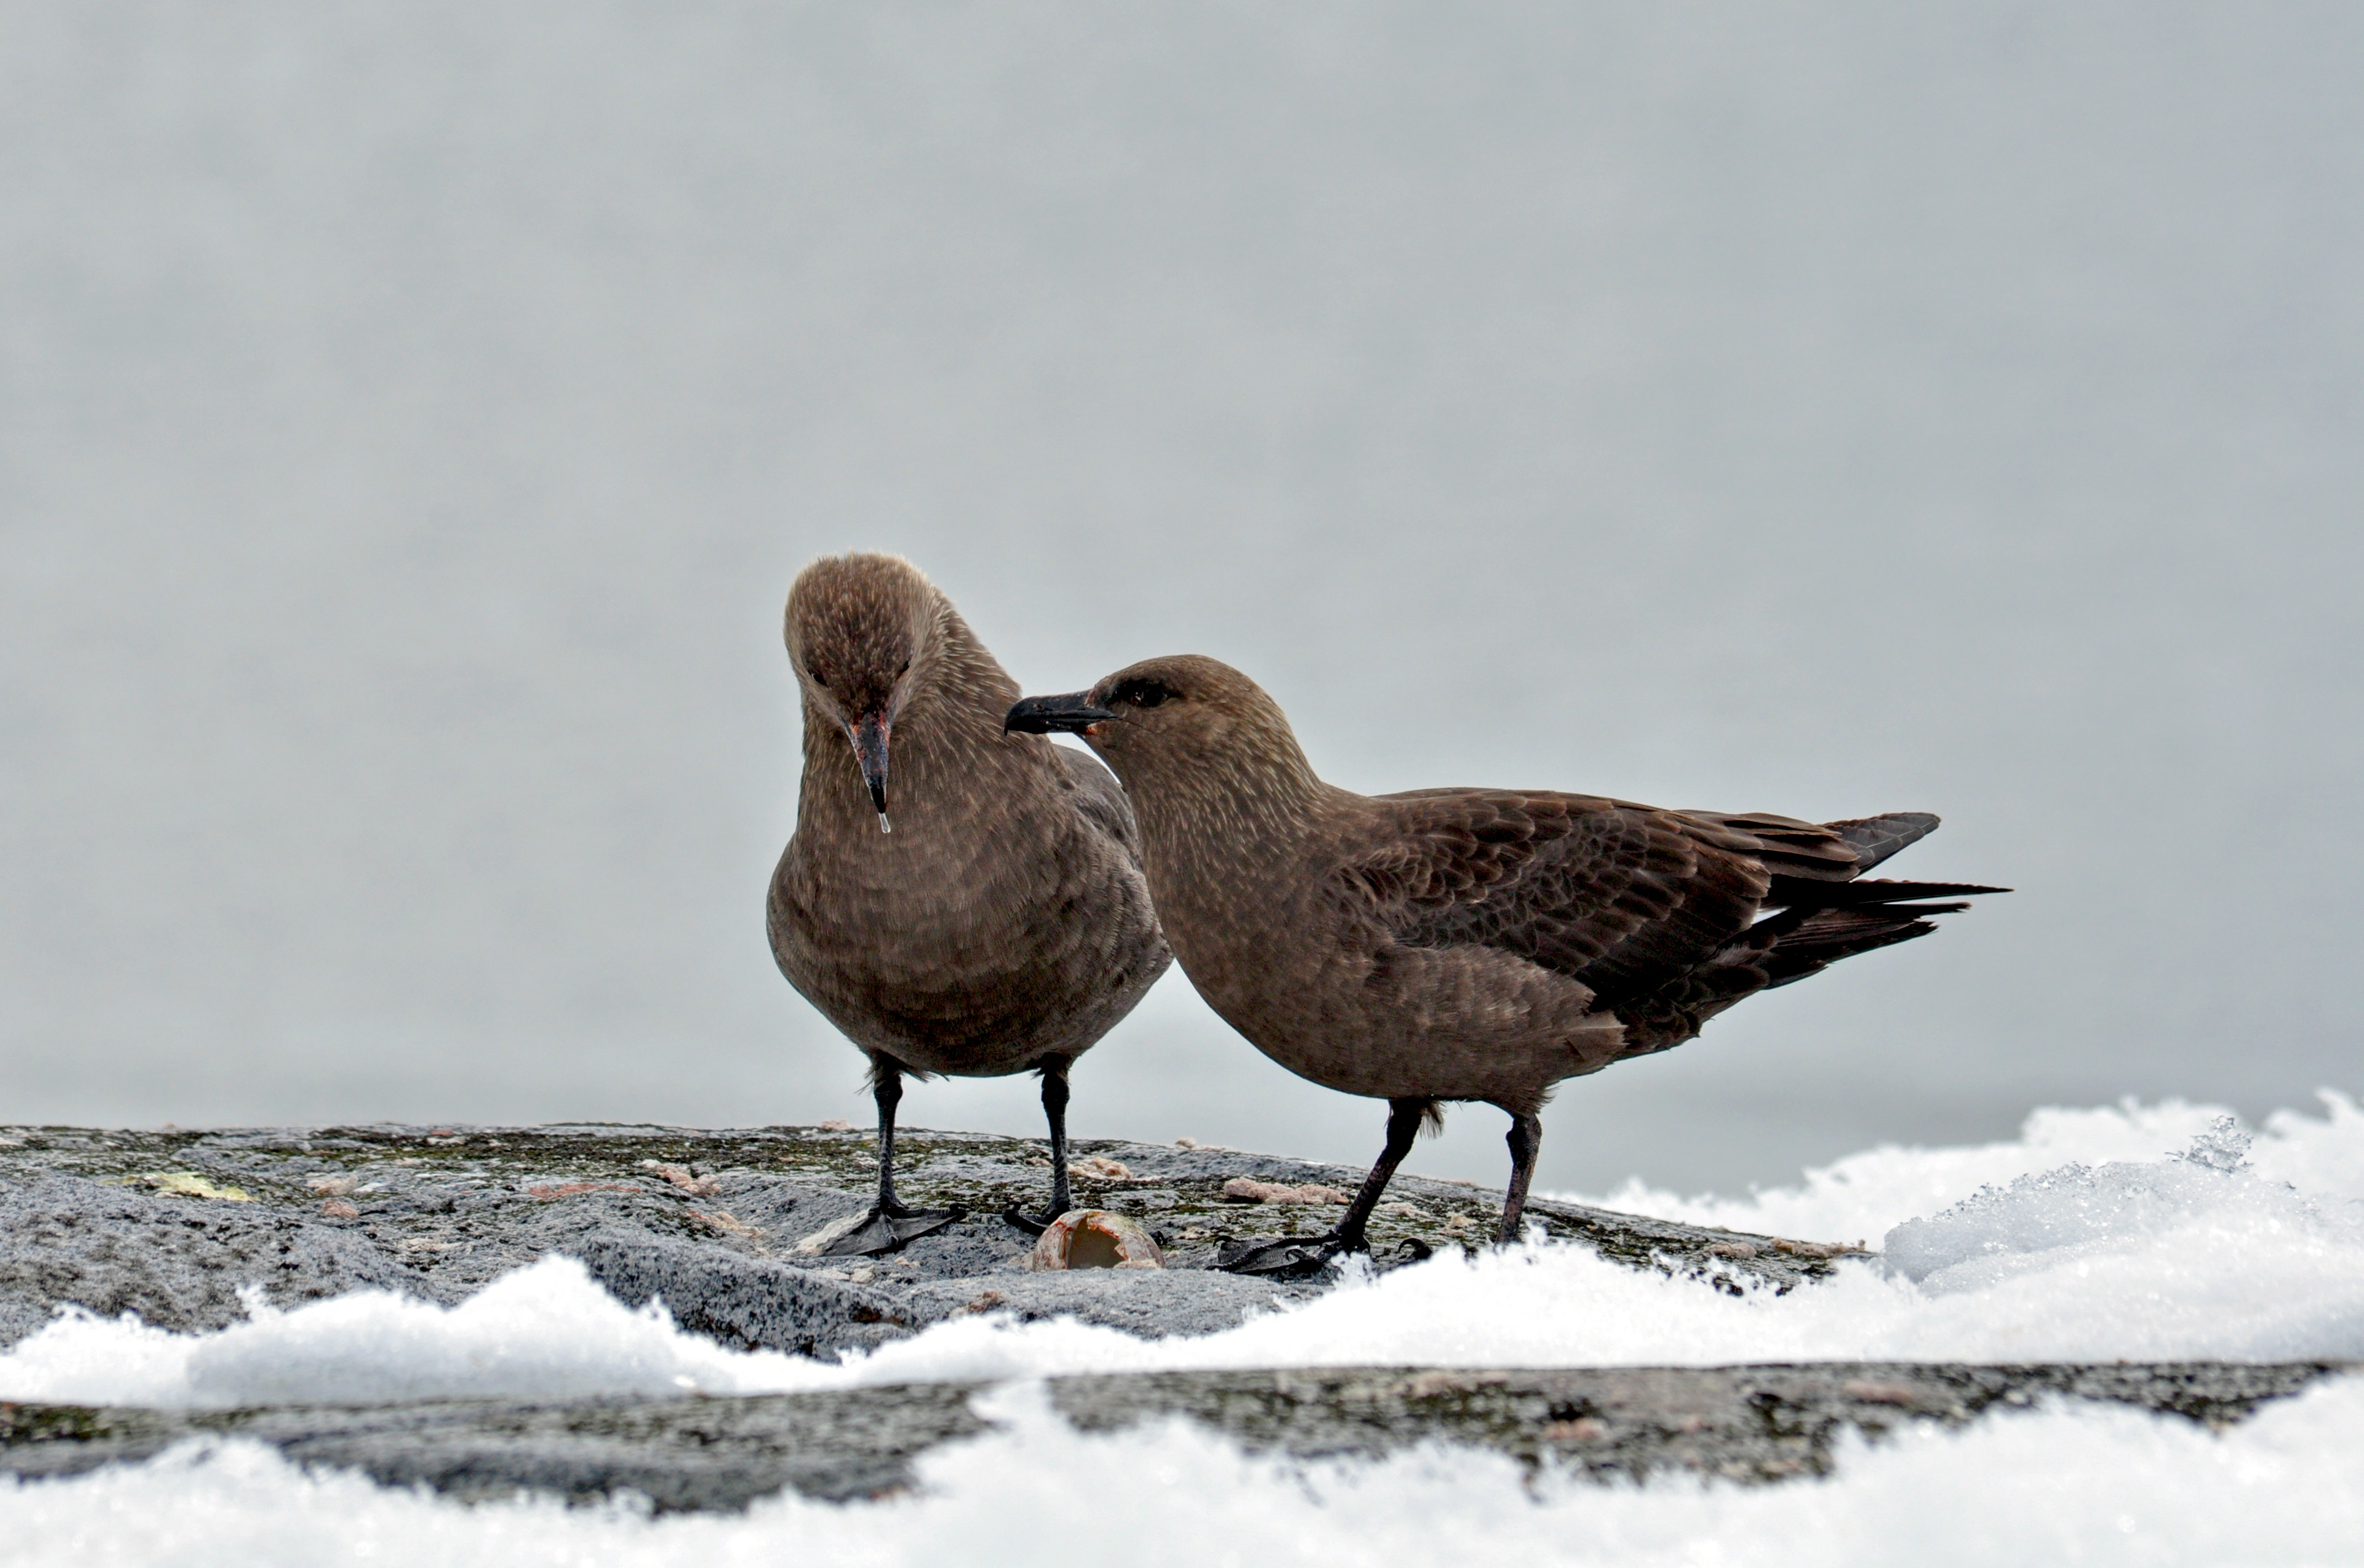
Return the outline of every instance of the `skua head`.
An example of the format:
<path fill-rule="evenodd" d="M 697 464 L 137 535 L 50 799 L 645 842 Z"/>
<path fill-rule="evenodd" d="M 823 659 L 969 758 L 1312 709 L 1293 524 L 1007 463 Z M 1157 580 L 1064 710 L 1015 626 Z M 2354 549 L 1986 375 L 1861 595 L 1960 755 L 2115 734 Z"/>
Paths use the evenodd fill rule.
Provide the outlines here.
<path fill-rule="evenodd" d="M 1107 676 L 1086 692 L 1021 699 L 1004 719 L 1007 729 L 1041 733 L 1056 730 L 1079 734 L 1130 784 L 1141 772 L 1251 763 L 1301 765 L 1301 757 L 1283 711 L 1251 678 L 1219 661 L 1200 655 L 1175 655 L 1145 660 Z"/>
<path fill-rule="evenodd" d="M 785 617 L 785 641 L 810 716 L 832 724 L 845 734 L 884 833 L 893 831 L 887 815 L 888 762 L 892 728 L 927 675 L 939 646 L 938 627 L 948 607 L 942 595 L 917 569 L 897 556 L 864 553 L 823 558 L 808 566 L 792 585 Z"/>

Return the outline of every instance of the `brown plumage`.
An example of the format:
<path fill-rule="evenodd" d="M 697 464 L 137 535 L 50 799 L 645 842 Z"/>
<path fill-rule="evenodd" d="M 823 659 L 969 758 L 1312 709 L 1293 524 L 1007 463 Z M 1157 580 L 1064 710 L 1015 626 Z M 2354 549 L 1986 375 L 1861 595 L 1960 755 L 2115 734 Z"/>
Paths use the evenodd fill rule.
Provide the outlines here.
<path fill-rule="evenodd" d="M 1129 1012 L 1169 962 L 1140 867 L 1139 834 L 1122 791 L 1101 764 L 1035 735 L 1005 733 L 1000 720 L 1018 689 L 941 593 L 907 562 L 863 553 L 817 561 L 799 575 L 788 597 L 785 641 L 803 694 L 803 770 L 796 830 L 771 882 L 767 917 L 773 952 L 788 981 L 869 1056 L 879 1118 L 879 1207 L 832 1251 L 882 1251 L 960 1218 L 958 1210 L 915 1213 L 898 1203 L 892 1186 L 893 1129 L 902 1074 L 992 1076 L 1040 1072 L 1053 1149 L 1053 1218 L 1069 1201 L 1064 1121 L 1069 1065 Z"/>
<path fill-rule="evenodd" d="M 1013 729 L 1078 731 L 1124 782 L 1142 825 L 1148 882 L 1176 958 L 1212 1008 L 1273 1060 L 1317 1084 L 1391 1102 L 1387 1149 L 1338 1229 L 1321 1249 L 1272 1245 L 1237 1262 L 1245 1269 L 1291 1269 L 1362 1244 L 1364 1223 L 1422 1122 L 1448 1099 L 1490 1102 L 1511 1114 L 1513 1170 L 1501 1235 L 1514 1238 L 1540 1139 L 1539 1110 L 1555 1083 L 1690 1040 L 1707 1020 L 1753 993 L 1801 978 L 1846 956 L 1924 935 L 1978 885 L 1857 881 L 1862 873 L 1936 828 L 1935 816 L 1910 813 L 1818 825 L 1775 816 L 1679 811 L 1555 792 L 1452 787 L 1369 798 L 1322 783 L 1311 770 L 1280 707 L 1248 677 L 1211 659 L 1184 655 L 1139 662 L 1074 695 L 1025 699 L 1006 718 Z"/>

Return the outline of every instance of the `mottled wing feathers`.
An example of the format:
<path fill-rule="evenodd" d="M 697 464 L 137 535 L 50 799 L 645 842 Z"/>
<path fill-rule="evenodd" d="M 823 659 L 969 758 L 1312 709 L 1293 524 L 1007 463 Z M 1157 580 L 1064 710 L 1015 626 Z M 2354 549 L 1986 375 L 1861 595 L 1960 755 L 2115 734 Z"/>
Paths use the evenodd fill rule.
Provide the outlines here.
<path fill-rule="evenodd" d="M 1608 1004 L 1653 990 L 1712 954 L 1747 926 L 1769 885 L 1767 874 L 1743 850 L 1745 840 L 1709 819 L 1590 797 L 1452 789 L 1384 797 L 1388 828 L 1385 845 L 1342 868 L 1341 881 L 1403 945 L 1432 948 L 1472 944 L 1503 950 L 1580 982 Z"/>
<path fill-rule="evenodd" d="M 1694 811 L 1679 814 L 1692 822 L 1723 830 L 1733 847 L 1761 861 L 1773 876 L 1818 881 L 1845 881 L 1855 876 L 1867 864 L 1839 828 L 1852 824 L 1821 825 L 1766 813 L 1727 814 Z"/>
<path fill-rule="evenodd" d="M 1463 789 L 1381 796 L 1381 846 L 1342 867 L 1339 889 L 1360 901 L 1399 944 L 1428 949 L 1474 945 L 1513 953 L 1584 985 L 1626 1025 L 1626 1055 L 1661 1050 L 1694 1036 L 1705 1020 L 1754 992 L 1804 977 L 1844 957 L 1916 938 L 1934 929 L 1928 917 L 1965 907 L 1954 898 L 2002 890 L 1973 884 L 1855 880 L 1858 873 L 1933 830 L 1936 817 L 1913 812 L 1820 825 L 1770 815 L 1667 811 L 1594 797 Z"/>

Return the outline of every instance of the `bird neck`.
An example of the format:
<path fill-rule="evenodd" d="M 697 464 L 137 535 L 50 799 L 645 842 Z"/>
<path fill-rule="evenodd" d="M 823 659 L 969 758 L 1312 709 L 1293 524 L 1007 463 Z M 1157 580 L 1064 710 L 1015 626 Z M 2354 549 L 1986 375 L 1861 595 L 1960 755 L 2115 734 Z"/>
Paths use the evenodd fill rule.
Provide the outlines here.
<path fill-rule="evenodd" d="M 1158 886 L 1245 891 L 1281 866 L 1294 863 L 1337 791 L 1319 779 L 1292 736 L 1285 731 L 1258 737 L 1256 745 L 1232 747 L 1185 768 L 1166 771 L 1156 787 L 1129 791 L 1142 830 L 1154 897 L 1164 900 Z"/>

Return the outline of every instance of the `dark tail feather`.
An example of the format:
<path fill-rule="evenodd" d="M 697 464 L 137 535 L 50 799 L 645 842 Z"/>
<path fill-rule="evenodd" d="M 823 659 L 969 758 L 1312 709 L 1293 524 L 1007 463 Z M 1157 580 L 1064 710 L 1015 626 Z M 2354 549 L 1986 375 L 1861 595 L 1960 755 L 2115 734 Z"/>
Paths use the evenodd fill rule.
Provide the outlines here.
<path fill-rule="evenodd" d="M 1845 958 L 1920 938 L 1935 929 L 1933 917 L 1966 909 L 1970 896 L 2011 890 L 1979 884 L 1856 878 L 1859 873 L 1934 831 L 1940 821 L 1933 813 L 1893 813 L 1873 817 L 1812 825 L 1762 816 L 1713 818 L 1721 825 L 1752 834 L 1764 845 L 1757 856 L 1772 875 L 1761 907 L 1775 911 L 1739 932 L 1708 958 L 1645 995 L 1615 1005 L 1614 1012 L 1626 1027 L 1626 1057 L 1663 1051 L 1695 1036 L 1705 1022 L 1751 994 L 1804 978 Z"/>
<path fill-rule="evenodd" d="M 1914 883 L 1863 878 L 1861 873 L 1877 866 L 1904 848 L 1933 833 L 1941 823 L 1937 815 L 1921 812 L 1901 812 L 1820 824 L 1821 828 L 1844 843 L 1857 856 L 1855 865 L 1835 881 L 1820 867 L 1800 867 L 1767 860 L 1771 882 L 1764 902 L 1767 907 L 1832 908 L 1923 898 L 1951 898 L 2011 891 L 2006 888 L 1964 884 Z"/>
<path fill-rule="evenodd" d="M 1934 814 L 1907 812 L 1817 824 L 1761 813 L 1734 815 L 1699 813 L 1724 828 L 1745 834 L 1756 840 L 1755 852 L 1777 881 L 1847 882 L 1936 829 L 1940 819 Z"/>
<path fill-rule="evenodd" d="M 1849 819 L 1822 824 L 1857 853 L 1857 873 L 1871 869 L 1902 849 L 1935 831 L 1941 819 L 1932 813 L 1902 812 L 1859 819 Z"/>
<path fill-rule="evenodd" d="M 1802 906 L 1819 908 L 1899 902 L 1911 899 L 1957 898 L 1979 895 L 2010 892 L 2009 888 L 1975 884 L 1912 882 L 1876 879 L 1840 883 L 1821 882 L 1776 874 L 1771 880 L 1764 903 L 1767 907 Z"/>
<path fill-rule="evenodd" d="M 1847 957 L 1923 937 L 1937 929 L 1928 917 L 1961 909 L 1968 906 L 1958 903 L 1940 905 L 1860 906 L 1804 912 L 1792 929 L 1780 935 L 1762 961 L 1768 990 L 1801 979 Z"/>

